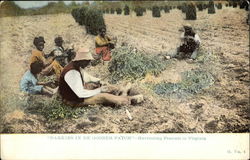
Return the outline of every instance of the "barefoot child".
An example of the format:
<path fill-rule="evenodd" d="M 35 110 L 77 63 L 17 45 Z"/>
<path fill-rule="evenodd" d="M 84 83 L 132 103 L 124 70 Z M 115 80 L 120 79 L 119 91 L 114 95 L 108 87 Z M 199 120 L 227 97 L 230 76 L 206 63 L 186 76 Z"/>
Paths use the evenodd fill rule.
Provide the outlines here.
<path fill-rule="evenodd" d="M 43 94 L 52 95 L 56 93 L 58 88 L 53 89 L 47 86 L 44 86 L 47 84 L 39 82 L 41 83 L 39 83 L 37 79 L 37 75 L 42 71 L 43 67 L 43 63 L 39 61 L 34 61 L 36 62 L 31 63 L 30 68 L 30 70 L 26 71 L 26 72 L 23 76 L 20 82 L 20 89 L 24 92 L 31 94 Z"/>

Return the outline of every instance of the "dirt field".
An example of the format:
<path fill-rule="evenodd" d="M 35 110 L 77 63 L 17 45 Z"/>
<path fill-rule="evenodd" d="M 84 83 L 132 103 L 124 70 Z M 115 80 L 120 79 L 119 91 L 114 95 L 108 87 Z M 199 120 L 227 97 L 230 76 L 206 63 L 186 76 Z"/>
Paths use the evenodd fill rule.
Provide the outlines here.
<path fill-rule="evenodd" d="M 139 105 L 131 106 L 129 110 L 133 118 L 132 122 L 127 118 L 124 108 L 117 108 L 96 106 L 88 109 L 80 118 L 58 120 L 48 123 L 43 116 L 26 112 L 25 107 L 21 107 L 20 103 L 24 103 L 19 88 L 19 82 L 23 74 L 28 68 L 28 63 L 33 47 L 33 38 L 40 35 L 45 37 L 45 53 L 49 53 L 53 48 L 55 36 L 60 35 L 64 38 L 66 47 L 72 44 L 76 46 L 86 46 L 94 50 L 94 36 L 87 35 L 83 27 L 78 25 L 70 14 L 47 15 L 12 17 L 0 18 L 0 40 L 1 54 L 0 60 L 1 116 L 1 132 L 28 133 L 161 133 L 176 133 L 183 132 L 187 133 L 240 132 L 249 132 L 249 27 L 246 23 L 246 11 L 235 8 L 227 8 L 223 6 L 223 10 L 216 10 L 216 14 L 208 16 L 207 11 L 197 12 L 197 20 L 187 22 L 192 24 L 202 40 L 202 50 L 214 60 L 202 63 L 172 60 L 171 65 L 157 77 L 148 76 L 144 79 L 133 84 L 139 91 L 145 95 L 145 102 Z M 137 17 L 133 14 L 129 16 L 117 15 L 105 15 L 108 34 L 118 39 L 117 46 L 126 45 L 132 46 L 148 54 L 160 54 L 167 53 L 179 44 L 179 30 L 184 22 L 185 15 L 175 8 L 167 14 L 163 13 L 161 18 L 153 18 L 149 10 L 144 17 Z M 147 87 L 146 83 L 171 82 L 177 82 L 181 80 L 180 73 L 202 66 L 216 75 L 214 84 L 200 93 L 184 99 L 178 99 L 171 97 L 160 97 Z M 107 66 L 100 65 L 88 68 L 89 72 L 96 77 L 102 78 L 108 75 Z"/>

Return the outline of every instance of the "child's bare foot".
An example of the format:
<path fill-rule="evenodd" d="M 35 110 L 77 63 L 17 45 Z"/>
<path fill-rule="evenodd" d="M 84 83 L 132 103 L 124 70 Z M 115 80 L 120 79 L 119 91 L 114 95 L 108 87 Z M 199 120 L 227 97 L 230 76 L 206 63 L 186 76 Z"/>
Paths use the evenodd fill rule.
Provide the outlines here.
<path fill-rule="evenodd" d="M 124 96 L 127 96 L 128 92 L 132 87 L 132 84 L 130 82 L 128 83 L 127 84 L 123 89 L 122 87 L 122 94 L 120 95 Z"/>
<path fill-rule="evenodd" d="M 141 103 L 144 99 L 143 95 L 139 94 L 140 95 L 136 95 L 131 97 L 130 98 L 132 104 L 136 104 Z"/>

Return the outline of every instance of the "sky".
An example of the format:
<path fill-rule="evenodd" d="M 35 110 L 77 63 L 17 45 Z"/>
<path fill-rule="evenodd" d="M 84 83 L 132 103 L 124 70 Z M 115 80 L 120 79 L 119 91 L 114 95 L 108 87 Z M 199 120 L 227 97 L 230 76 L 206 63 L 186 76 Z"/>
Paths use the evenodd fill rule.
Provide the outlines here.
<path fill-rule="evenodd" d="M 42 7 L 48 4 L 48 2 L 54 2 L 52 1 L 14 1 L 16 4 L 22 8 L 31 8 L 36 7 L 34 8 L 38 7 Z M 72 2 L 73 1 L 64 1 L 65 4 L 68 4 Z M 84 1 L 74 1 L 77 3 L 81 3 Z M 56 2 L 58 1 L 53 1 Z"/>

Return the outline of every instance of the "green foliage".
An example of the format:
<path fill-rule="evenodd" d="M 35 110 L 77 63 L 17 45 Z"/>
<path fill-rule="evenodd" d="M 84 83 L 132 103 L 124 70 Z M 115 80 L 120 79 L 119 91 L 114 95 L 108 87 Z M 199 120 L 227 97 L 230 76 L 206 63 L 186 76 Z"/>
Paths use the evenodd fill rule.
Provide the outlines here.
<path fill-rule="evenodd" d="M 106 10 L 107 15 L 108 14 L 110 13 L 110 9 L 108 7 Z"/>
<path fill-rule="evenodd" d="M 12 1 L 4 1 L 0 6 L 0 17 L 13 16 L 19 16 L 24 14 L 24 10 L 22 9 L 18 6 Z"/>
<path fill-rule="evenodd" d="M 170 7 L 168 6 L 164 6 L 164 8 L 163 8 L 165 13 L 169 13 L 170 11 Z"/>
<path fill-rule="evenodd" d="M 68 106 L 63 103 L 61 98 L 58 97 L 46 98 L 46 100 L 43 99 L 46 97 L 40 98 L 35 95 L 33 95 L 29 98 L 28 102 L 24 107 L 27 112 L 34 114 L 38 114 L 43 116 L 49 121 L 58 120 L 68 118 L 79 118 L 87 109 L 83 107 L 74 107 Z"/>
<path fill-rule="evenodd" d="M 140 7 L 136 7 L 134 11 L 136 12 L 136 16 L 143 16 L 144 8 Z"/>
<path fill-rule="evenodd" d="M 217 4 L 217 9 L 222 9 L 222 4 L 220 3 Z"/>
<path fill-rule="evenodd" d="M 76 19 L 77 17 L 77 22 L 81 25 L 86 25 L 86 21 L 87 17 L 86 15 L 88 11 L 88 8 L 84 6 L 85 7 L 83 7 L 78 10 L 77 16 Z"/>
<path fill-rule="evenodd" d="M 121 8 L 117 8 L 116 11 L 117 14 L 121 14 L 122 13 L 122 9 Z"/>
<path fill-rule="evenodd" d="M 181 7 L 182 13 L 186 13 L 186 7 L 187 7 L 186 3 L 183 3 Z"/>
<path fill-rule="evenodd" d="M 196 12 L 196 8 L 194 4 L 190 3 L 192 4 L 188 4 L 186 7 L 186 20 L 196 20 L 197 18 Z"/>
<path fill-rule="evenodd" d="M 197 4 L 198 11 L 202 11 L 203 10 L 203 6 L 200 2 L 200 4 Z"/>
<path fill-rule="evenodd" d="M 79 8 L 81 9 L 76 9 L 72 10 L 72 15 L 76 22 L 77 22 L 81 25 L 85 25 L 86 31 L 91 34 L 96 35 L 98 34 L 98 31 L 100 27 L 104 27 L 106 26 L 104 20 L 102 11 L 99 10 L 95 8 L 88 8 L 84 6 L 85 7 Z"/>
<path fill-rule="evenodd" d="M 130 11 L 129 7 L 126 5 L 125 4 L 124 11 L 124 15 L 129 15 Z"/>
<path fill-rule="evenodd" d="M 168 96 L 175 96 L 179 98 L 187 97 L 188 96 L 199 93 L 200 92 L 204 89 L 212 85 L 214 82 L 215 81 L 213 75 L 208 72 L 198 69 L 194 70 L 193 70 L 185 72 L 182 73 L 182 81 L 178 83 L 162 83 L 156 84 L 153 88 L 154 92 L 159 95 Z"/>
<path fill-rule="evenodd" d="M 214 1 L 212 0 L 210 0 L 208 6 L 208 14 L 214 14 L 215 12 Z"/>
<path fill-rule="evenodd" d="M 111 10 L 111 14 L 114 14 L 115 11 L 112 7 Z"/>
<path fill-rule="evenodd" d="M 237 8 L 237 2 L 233 2 L 232 6 L 233 4 L 233 8 Z"/>
<path fill-rule="evenodd" d="M 150 74 L 158 75 L 161 71 L 165 69 L 166 65 L 165 63 L 161 61 L 158 57 L 154 56 L 145 56 L 149 54 L 147 54 L 140 52 L 135 49 L 128 47 L 123 46 L 125 47 L 115 48 L 112 52 L 112 59 L 109 64 L 108 68 L 111 75 L 111 83 L 115 83 L 121 80 L 126 79 L 133 80 L 140 79 L 144 78 L 147 73 L 152 73 Z"/>
<path fill-rule="evenodd" d="M 161 17 L 160 8 L 157 6 L 153 6 L 152 11 L 152 16 L 155 17 Z"/>

